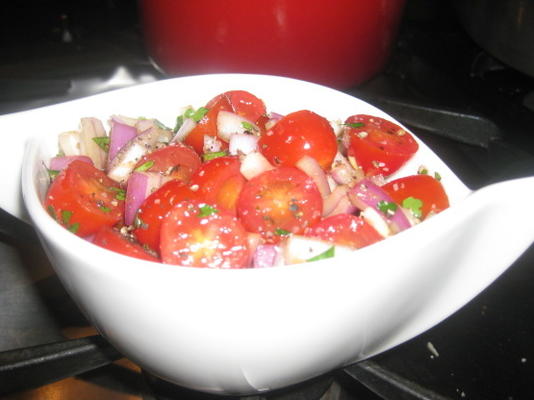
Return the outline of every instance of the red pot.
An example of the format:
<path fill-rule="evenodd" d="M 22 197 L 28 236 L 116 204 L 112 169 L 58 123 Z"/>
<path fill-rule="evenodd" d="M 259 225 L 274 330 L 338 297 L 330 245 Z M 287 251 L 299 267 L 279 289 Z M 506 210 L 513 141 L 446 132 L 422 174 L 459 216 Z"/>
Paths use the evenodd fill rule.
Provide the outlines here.
<path fill-rule="evenodd" d="M 168 75 L 187 75 L 222 72 L 259 73 L 288 76 L 315 82 L 341 89 L 356 85 L 368 79 L 381 70 L 387 60 L 404 7 L 405 0 L 170 0 L 140 0 L 140 8 L 147 48 L 154 62 Z"/>

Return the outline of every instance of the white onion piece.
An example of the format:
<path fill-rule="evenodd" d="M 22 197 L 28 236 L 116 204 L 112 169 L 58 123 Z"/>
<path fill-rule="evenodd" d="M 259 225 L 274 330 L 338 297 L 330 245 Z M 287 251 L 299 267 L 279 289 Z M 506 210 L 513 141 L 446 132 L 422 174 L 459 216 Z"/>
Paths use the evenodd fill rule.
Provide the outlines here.
<path fill-rule="evenodd" d="M 330 188 L 325 172 L 319 164 L 314 158 L 307 155 L 305 155 L 299 159 L 295 165 L 299 169 L 305 173 L 313 180 L 317 187 L 323 199 L 327 197 L 330 193 Z"/>
<path fill-rule="evenodd" d="M 234 134 L 250 132 L 252 134 L 259 134 L 260 132 L 259 128 L 252 122 L 244 118 L 239 115 L 225 110 L 221 110 L 217 115 L 217 133 L 218 137 L 227 142 L 230 142 L 230 137 Z M 247 127 L 252 127 L 252 129 L 247 129 Z"/>
<path fill-rule="evenodd" d="M 376 211 L 380 217 L 386 221 L 392 233 L 397 233 L 410 227 L 411 227 L 411 223 L 400 209 L 398 205 L 394 211 L 390 210 L 385 213 L 380 210 L 379 202 L 395 203 L 388 194 L 377 185 L 370 180 L 366 178 L 355 184 L 353 188 L 349 191 L 348 196 L 351 202 L 359 209 L 366 213 L 366 208 L 370 207 Z M 367 221 L 372 224 L 377 221 L 376 220 L 373 213 L 373 221 Z"/>
<path fill-rule="evenodd" d="M 266 244 L 261 244 L 256 247 L 253 257 L 252 266 L 254 268 L 267 268 L 277 266 L 283 264 L 283 259 L 281 250 L 279 246 Z"/>
<path fill-rule="evenodd" d="M 88 156 L 78 155 L 74 155 L 70 156 L 62 156 L 54 157 L 50 159 L 49 170 L 60 171 L 67 167 L 72 161 L 77 160 L 85 162 L 93 165 L 92 160 Z"/>
<path fill-rule="evenodd" d="M 353 214 L 357 212 L 358 211 L 357 207 L 354 206 L 348 197 L 349 196 L 343 196 L 334 208 L 329 214 L 324 216 L 333 216 L 339 214 Z"/>
<path fill-rule="evenodd" d="M 136 212 L 144 201 L 151 193 L 162 185 L 162 175 L 158 173 L 142 172 L 133 172 L 128 180 L 125 203 L 125 221 L 126 225 L 131 225 L 134 221 Z"/>
<path fill-rule="evenodd" d="M 204 141 L 203 146 L 203 153 L 213 153 L 220 152 L 222 149 L 222 143 L 217 137 L 208 135 L 204 135 L 203 140 Z"/>
<path fill-rule="evenodd" d="M 159 129 L 154 127 L 142 133 L 131 140 L 122 148 L 114 159 L 109 163 L 107 175 L 112 179 L 120 183 L 125 183 L 128 179 L 134 168 L 142 156 L 158 148 L 162 147 L 172 139 L 172 132 L 164 129 Z"/>
<path fill-rule="evenodd" d="M 336 183 L 341 184 L 351 184 L 356 181 L 363 179 L 364 175 L 361 168 L 355 169 L 351 166 L 350 162 L 339 152 L 337 152 L 332 163 L 330 174 Z"/>
<path fill-rule="evenodd" d="M 256 151 L 248 154 L 242 158 L 241 162 L 240 171 L 243 176 L 248 180 L 264 172 L 275 168 L 261 153 Z"/>
<path fill-rule="evenodd" d="M 155 122 L 151 119 L 140 119 L 136 121 L 135 127 L 138 133 L 141 133 L 147 130 L 155 127 Z"/>
<path fill-rule="evenodd" d="M 238 155 L 243 154 L 245 155 L 258 150 L 258 145 L 259 137 L 257 136 L 244 133 L 245 134 L 235 134 L 230 138 L 229 147 L 229 153 L 232 155 Z"/>
<path fill-rule="evenodd" d="M 185 118 L 181 126 L 175 134 L 171 141 L 171 143 L 177 142 L 178 141 L 182 142 L 187 136 L 196 126 L 197 124 L 193 119 L 189 118 Z"/>
<path fill-rule="evenodd" d="M 137 131 L 135 127 L 112 119 L 111 124 L 110 137 L 110 141 L 108 155 L 108 163 L 115 158 L 117 154 L 122 148 L 127 143 L 135 137 L 137 136 Z"/>
<path fill-rule="evenodd" d="M 81 155 L 80 148 L 80 131 L 68 131 L 60 134 L 58 138 L 59 148 L 60 151 L 67 156 L 76 155 Z"/>
<path fill-rule="evenodd" d="M 96 118 L 81 118 L 80 141 L 80 151 L 81 155 L 86 155 L 91 158 L 96 168 L 104 170 L 107 162 L 107 152 L 100 147 L 93 139 L 99 137 L 107 137 L 107 134 L 101 121 Z"/>
<path fill-rule="evenodd" d="M 331 215 L 333 211 L 338 205 L 343 198 L 347 198 L 348 199 L 347 195 L 349 188 L 344 185 L 340 185 L 335 188 L 328 196 L 324 198 L 323 203 L 323 216 L 327 216 Z"/>

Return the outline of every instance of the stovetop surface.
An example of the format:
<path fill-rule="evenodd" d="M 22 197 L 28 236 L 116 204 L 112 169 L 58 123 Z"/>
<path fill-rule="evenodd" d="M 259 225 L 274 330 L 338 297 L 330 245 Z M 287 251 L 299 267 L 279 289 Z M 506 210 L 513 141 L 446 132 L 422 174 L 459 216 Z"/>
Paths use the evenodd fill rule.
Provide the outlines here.
<path fill-rule="evenodd" d="M 395 50 L 385 71 L 364 84 L 346 91 L 382 108 L 409 126 L 473 189 L 501 180 L 534 174 L 534 79 L 511 70 L 477 47 L 453 21 L 451 10 L 431 7 L 415 0 L 417 8 L 408 9 Z M 435 327 L 404 344 L 371 359 L 372 366 L 405 382 L 405 399 L 526 399 L 534 392 L 534 318 L 534 248 L 531 248 L 491 286 L 455 314 Z M 38 24 L 21 6 L 10 5 L 13 18 L 26 23 L 3 26 L 1 44 L 6 49 L 0 65 L 0 113 L 19 111 L 83 96 L 93 92 L 166 78 L 152 66 L 144 51 L 135 12 L 126 1 L 80 2 L 76 7 L 62 3 L 42 14 Z M 82 337 L 95 333 L 66 294 L 37 243 L 28 241 L 27 232 L 20 232 L 10 225 L 0 227 L 0 351 L 35 345 L 73 337 Z M 205 398 L 200 394 L 168 386 L 145 374 L 134 364 L 124 359 L 109 366 L 39 388 L 10 395 L 7 399 L 48 399 L 99 398 L 120 399 Z M 319 378 L 306 386 L 275 394 L 273 398 L 319 398 L 356 399 L 401 398 L 399 394 L 374 394 L 357 383 L 361 368 L 349 368 Z M 100 20 L 98 27 L 87 21 Z M 34 26 L 31 31 L 20 26 Z"/>

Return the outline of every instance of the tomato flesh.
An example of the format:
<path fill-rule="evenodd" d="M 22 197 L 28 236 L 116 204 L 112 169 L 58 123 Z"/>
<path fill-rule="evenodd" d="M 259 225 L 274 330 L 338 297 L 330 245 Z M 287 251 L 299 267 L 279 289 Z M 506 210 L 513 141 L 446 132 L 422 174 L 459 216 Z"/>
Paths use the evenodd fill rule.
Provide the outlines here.
<path fill-rule="evenodd" d="M 240 268 L 247 267 L 250 259 L 247 236 L 245 229 L 236 217 L 219 210 L 202 202 L 193 200 L 180 202 L 174 206 L 163 222 L 161 229 L 161 237 L 160 250 L 163 263 L 197 267 L 222 268 Z"/>
<path fill-rule="evenodd" d="M 173 180 L 166 183 L 147 197 L 137 212 L 133 233 L 137 240 L 154 251 L 158 252 L 160 244 L 160 231 L 162 222 L 174 205 L 181 201 L 193 199 L 197 197 L 196 193 L 190 190 L 190 186 L 179 180 Z"/>
<path fill-rule="evenodd" d="M 361 217 L 350 214 L 341 213 L 325 218 L 313 226 L 307 234 L 309 236 L 318 238 L 336 244 L 358 249 L 364 247 L 382 240 L 382 236 L 369 224 Z"/>
<path fill-rule="evenodd" d="M 353 157 L 366 175 L 380 175 L 389 176 L 401 168 L 418 150 L 418 144 L 410 133 L 400 127 L 392 122 L 379 117 L 366 115 L 353 115 L 346 120 L 347 130 L 350 139 L 349 143 L 348 152 L 349 157 Z"/>
<path fill-rule="evenodd" d="M 247 231 L 261 234 L 263 238 L 269 242 L 278 242 L 286 235 L 290 233 L 299 234 L 319 220 L 322 212 L 322 198 L 314 182 L 304 172 L 292 167 L 281 167 L 264 172 L 248 181 L 244 186 L 239 196 L 237 204 L 237 213 Z"/>
<path fill-rule="evenodd" d="M 246 181 L 240 171 L 241 162 L 237 156 L 223 156 L 205 162 L 191 178 L 190 186 L 197 192 L 198 198 L 210 203 L 214 204 L 219 208 L 236 216 L 236 205 L 238 197 Z"/>
<path fill-rule="evenodd" d="M 337 142 L 335 134 L 328 120 L 311 111 L 303 110 L 288 114 L 279 120 L 273 127 L 260 137 L 259 144 L 259 151 L 275 166 L 294 166 L 302 157 L 306 155 L 314 158 L 324 170 L 329 170 L 337 151 Z"/>
<path fill-rule="evenodd" d="M 118 183 L 107 177 L 105 173 L 86 162 L 75 160 L 59 173 L 49 187 L 44 203 L 45 208 L 58 222 L 76 234 L 83 237 L 89 236 L 95 233 L 103 226 L 112 226 L 123 220 L 124 202 L 118 194 L 123 191 Z"/>
<path fill-rule="evenodd" d="M 432 176 L 424 174 L 420 174 L 399 178 L 389 182 L 381 187 L 397 203 L 402 205 L 405 200 L 410 197 L 421 200 L 422 204 L 421 209 L 421 213 L 422 219 L 426 218 L 430 213 L 438 213 L 449 207 L 449 202 L 448 197 L 441 183 Z"/>
<path fill-rule="evenodd" d="M 99 246 L 118 253 L 132 257 L 155 262 L 159 262 L 159 258 L 156 257 L 147 252 L 142 246 L 132 240 L 129 239 L 116 230 L 110 227 L 104 226 L 98 230 L 93 239 L 92 242 Z"/>
<path fill-rule="evenodd" d="M 177 142 L 165 147 L 156 150 L 142 157 L 135 167 L 135 169 L 145 167 L 147 171 L 160 173 L 174 179 L 178 179 L 187 182 L 190 180 L 191 176 L 201 165 L 201 160 L 198 154 L 190 147 Z"/>

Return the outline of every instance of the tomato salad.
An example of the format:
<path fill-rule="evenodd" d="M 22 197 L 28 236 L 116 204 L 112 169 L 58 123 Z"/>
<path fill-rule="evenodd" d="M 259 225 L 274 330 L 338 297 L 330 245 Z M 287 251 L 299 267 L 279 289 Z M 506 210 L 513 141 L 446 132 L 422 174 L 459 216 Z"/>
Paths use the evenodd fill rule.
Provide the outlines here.
<path fill-rule="evenodd" d="M 111 116 L 108 130 L 97 118 L 82 118 L 79 130 L 61 133 L 59 137 L 59 154 L 51 159 L 47 168 L 52 179 L 43 205 L 55 220 L 73 233 L 109 250 L 150 261 L 194 267 L 226 268 L 267 267 L 313 261 L 362 248 L 382 240 L 426 219 L 448 207 L 448 198 L 437 174 L 431 174 L 422 167 L 412 175 L 396 179 L 389 178 L 417 153 L 418 144 L 409 132 L 392 122 L 376 116 L 358 114 L 347 117 L 343 122 L 330 121 L 310 110 L 299 110 L 283 115 L 268 111 L 264 102 L 253 94 L 242 90 L 233 90 L 218 95 L 200 108 L 186 107 L 180 112 L 172 129 L 154 119 Z"/>

